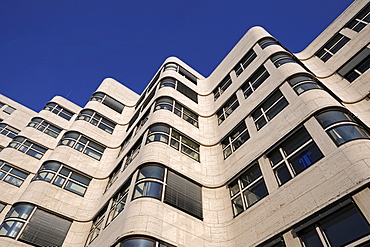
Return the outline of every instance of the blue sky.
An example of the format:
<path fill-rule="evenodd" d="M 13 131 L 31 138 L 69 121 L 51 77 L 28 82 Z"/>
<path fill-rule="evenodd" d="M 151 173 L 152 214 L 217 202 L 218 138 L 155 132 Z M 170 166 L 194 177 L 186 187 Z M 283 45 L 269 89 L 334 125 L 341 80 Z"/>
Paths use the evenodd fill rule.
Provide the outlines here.
<path fill-rule="evenodd" d="M 136 92 L 141 93 L 165 59 L 170 56 L 178 57 L 203 75 L 208 76 L 250 27 L 258 25 L 264 27 L 285 46 L 293 52 L 300 52 L 337 17 L 354 0 L 312 0 L 308 1 L 294 0 L 267 0 L 263 1 L 249 0 L 202 0 L 198 1 L 172 0 L 108 0 L 104 1 L 90 0 L 2 0 L 0 11 L 0 93 L 38 112 L 53 96 L 60 95 L 81 106 L 85 104 L 104 78 L 112 77 Z"/>

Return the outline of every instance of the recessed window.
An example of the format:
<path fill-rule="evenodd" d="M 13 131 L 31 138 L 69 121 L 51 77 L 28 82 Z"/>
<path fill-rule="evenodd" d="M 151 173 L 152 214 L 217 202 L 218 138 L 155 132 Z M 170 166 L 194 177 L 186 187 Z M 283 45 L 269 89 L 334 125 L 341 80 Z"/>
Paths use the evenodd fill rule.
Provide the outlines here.
<path fill-rule="evenodd" d="M 63 137 L 59 143 L 58 146 L 68 146 L 89 156 L 97 160 L 100 160 L 103 153 L 105 149 L 105 146 L 99 144 L 89 139 L 81 134 L 77 132 L 67 132 Z"/>
<path fill-rule="evenodd" d="M 314 54 L 318 57 L 323 61 L 325 62 L 328 60 L 336 53 L 347 43 L 351 40 L 347 37 L 339 33 L 337 33 L 321 48 Z"/>
<path fill-rule="evenodd" d="M 306 169 L 317 161 L 323 157 L 323 155 L 305 128 L 302 127 L 267 154 L 268 159 L 269 159 L 279 184 L 281 185 L 285 183 Z"/>
<path fill-rule="evenodd" d="M 252 48 L 251 50 L 247 52 L 244 56 L 236 65 L 233 70 L 236 72 L 236 76 L 239 76 L 252 62 L 257 56 L 255 52 L 254 52 Z"/>
<path fill-rule="evenodd" d="M 299 95 L 309 90 L 316 89 L 321 89 L 323 88 L 319 85 L 317 80 L 310 75 L 308 74 L 297 74 L 299 75 L 295 75 L 289 79 L 288 78 L 288 83 L 292 86 L 296 93 Z"/>
<path fill-rule="evenodd" d="M 296 63 L 296 61 L 293 57 L 293 56 L 289 54 L 284 52 L 279 52 L 281 53 L 277 53 L 271 56 L 271 60 L 277 68 L 284 64 L 289 63 Z"/>
<path fill-rule="evenodd" d="M 244 94 L 244 97 L 247 98 L 266 80 L 269 76 L 270 75 L 263 65 L 262 67 L 261 65 L 253 74 L 253 75 L 244 82 L 241 88 Z"/>
<path fill-rule="evenodd" d="M 370 68 L 370 49 L 366 47 L 366 48 L 361 51 L 347 62 L 343 65 L 343 67 L 338 70 L 338 74 L 339 74 L 343 77 L 350 82 L 354 81 L 363 74 Z"/>
<path fill-rule="evenodd" d="M 274 45 L 279 45 L 279 43 L 274 39 L 270 37 L 265 37 L 267 38 L 264 38 L 259 41 L 258 40 L 258 44 L 262 47 L 260 48 L 264 49 L 269 46 Z"/>
<path fill-rule="evenodd" d="M 20 131 L 9 125 L 4 123 L 0 123 L 0 134 L 4 135 L 11 138 L 14 138 Z"/>
<path fill-rule="evenodd" d="M 0 227 L 0 236 L 13 238 L 13 239 L 37 246 L 62 246 L 68 231 L 72 222 L 71 221 L 60 217 L 40 209 L 33 205 L 24 203 L 21 203 L 14 205 L 6 216 Z"/>
<path fill-rule="evenodd" d="M 37 173 L 33 180 L 34 181 L 40 180 L 45 181 L 69 191 L 70 191 L 83 197 L 85 193 L 91 180 L 92 179 L 78 172 L 73 170 L 58 162 L 53 161 L 49 161 L 44 163 L 40 169 Z"/>
<path fill-rule="evenodd" d="M 227 88 L 231 85 L 232 81 L 229 75 L 227 75 L 217 86 L 213 91 L 214 99 L 215 102 L 224 92 Z"/>
<path fill-rule="evenodd" d="M 44 110 L 46 110 L 50 111 L 55 114 L 67 120 L 70 120 L 74 114 L 74 113 L 68 110 L 53 102 L 48 102 L 44 108 Z"/>
<path fill-rule="evenodd" d="M 363 8 L 350 22 L 345 25 L 345 27 L 349 28 L 357 32 L 360 32 L 366 25 L 370 23 L 370 6 L 369 4 Z"/>
<path fill-rule="evenodd" d="M 77 117 L 76 120 L 82 120 L 86 121 L 99 128 L 110 134 L 112 134 L 116 125 L 117 124 L 112 121 L 107 119 L 96 112 L 92 110 L 82 110 Z"/>
<path fill-rule="evenodd" d="M 148 131 L 148 135 L 147 137 L 146 144 L 153 142 L 161 142 L 169 145 L 173 148 L 177 150 L 191 158 L 197 161 L 201 160 L 200 159 L 199 154 L 200 145 L 194 141 L 187 137 L 183 135 L 179 132 L 171 127 L 165 124 L 157 124 L 150 127 Z"/>
<path fill-rule="evenodd" d="M 9 143 L 8 147 L 14 148 L 15 149 L 19 151 L 27 154 L 37 159 L 41 159 L 47 150 L 47 149 L 38 145 L 23 137 L 16 137 Z"/>
<path fill-rule="evenodd" d="M 181 82 L 171 77 L 167 77 L 162 79 L 160 84 L 160 88 L 167 87 L 171 87 L 175 89 L 186 96 L 190 99 L 196 103 L 198 103 L 198 95 L 195 91 L 191 89 L 187 86 Z"/>
<path fill-rule="evenodd" d="M 336 110 L 329 110 L 331 111 L 326 111 L 317 115 L 316 117 L 319 122 L 326 132 L 331 138 L 338 146 L 352 140 L 363 139 L 370 139 L 370 136 L 366 130 L 356 123 L 356 122 L 349 114 Z"/>
<path fill-rule="evenodd" d="M 275 93 L 274 93 L 268 98 L 256 109 L 251 113 L 251 117 L 252 116 L 254 121 L 257 128 L 258 129 L 262 128 L 263 126 L 273 118 L 280 112 L 289 104 L 283 95 L 278 89 Z"/>
<path fill-rule="evenodd" d="M 32 127 L 40 131 L 53 137 L 53 138 L 57 138 L 57 137 L 60 133 L 62 130 L 62 129 L 48 122 L 41 118 L 35 117 L 37 118 L 32 118 L 30 122 L 27 126 L 28 127 Z"/>
<path fill-rule="evenodd" d="M 158 99 L 157 99 L 155 103 L 154 111 L 160 110 L 163 109 L 168 110 L 172 112 L 186 121 L 190 123 L 196 127 L 198 127 L 198 118 L 199 116 L 188 108 L 182 105 L 175 100 L 169 97 L 162 97 Z"/>
<path fill-rule="evenodd" d="M 222 146 L 224 159 L 228 157 L 250 138 L 245 122 L 244 121 L 244 120 L 222 140 L 221 143 Z"/>
<path fill-rule="evenodd" d="M 196 85 L 197 85 L 197 77 L 185 69 L 181 66 L 175 63 L 166 63 L 168 64 L 164 65 L 164 72 L 167 71 L 173 71 L 177 72 L 182 76 Z"/>
<path fill-rule="evenodd" d="M 0 161 L 0 180 L 1 180 L 8 183 L 18 187 L 20 187 L 24 181 L 27 177 L 29 173 L 27 172 L 22 171 L 8 164 L 1 160 Z"/>
<path fill-rule="evenodd" d="M 216 113 L 218 120 L 218 125 L 219 125 L 230 116 L 232 112 L 233 112 L 239 107 L 239 103 L 237 99 L 236 94 L 233 95 L 233 96 L 228 99 L 228 100 Z"/>
<path fill-rule="evenodd" d="M 201 186 L 178 174 L 168 169 L 158 165 L 146 165 L 139 169 L 135 190 L 133 195 L 133 199 L 144 197 L 150 197 L 158 199 L 196 217 L 202 219 L 202 195 Z"/>
<path fill-rule="evenodd" d="M 96 101 L 100 102 L 105 105 L 117 112 L 121 114 L 124 108 L 124 105 L 115 99 L 104 93 L 98 92 L 97 92 L 93 94 L 89 101 Z"/>
<path fill-rule="evenodd" d="M 263 198 L 268 195 L 268 192 L 260 169 L 259 164 L 255 162 L 240 176 L 228 185 L 230 192 L 232 205 L 234 216 L 239 214 L 244 211 Z"/>

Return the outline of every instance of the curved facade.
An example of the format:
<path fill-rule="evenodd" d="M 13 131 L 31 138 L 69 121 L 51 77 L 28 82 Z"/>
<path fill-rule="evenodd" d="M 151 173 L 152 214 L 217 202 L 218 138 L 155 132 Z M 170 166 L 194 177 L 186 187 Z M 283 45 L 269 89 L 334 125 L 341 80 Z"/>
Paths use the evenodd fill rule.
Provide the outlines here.
<path fill-rule="evenodd" d="M 47 102 L 44 109 L 36 113 L 0 94 L 0 170 L 1 189 L 0 204 L 0 246 L 213 246 L 368 246 L 370 237 L 370 106 L 369 102 L 370 82 L 370 24 L 370 3 L 362 0 L 355 2 L 301 53 L 293 54 L 261 27 L 251 28 L 219 65 L 209 77 L 205 78 L 179 59 L 171 57 L 165 61 L 142 94 L 138 95 L 113 79 L 105 79 L 83 108 L 58 96 Z"/>

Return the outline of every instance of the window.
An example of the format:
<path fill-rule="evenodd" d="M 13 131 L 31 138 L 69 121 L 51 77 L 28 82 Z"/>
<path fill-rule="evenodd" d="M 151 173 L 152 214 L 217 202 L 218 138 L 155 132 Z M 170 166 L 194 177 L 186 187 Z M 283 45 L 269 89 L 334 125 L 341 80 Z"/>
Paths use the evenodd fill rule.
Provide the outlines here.
<path fill-rule="evenodd" d="M 289 104 L 283 95 L 278 89 L 275 93 L 274 93 L 268 98 L 258 107 L 251 114 L 252 117 L 258 130 L 260 129 L 268 122 L 273 118 Z"/>
<path fill-rule="evenodd" d="M 53 138 L 57 138 L 57 137 L 60 133 L 62 130 L 62 129 L 48 122 L 41 118 L 35 117 L 37 118 L 32 118 L 30 122 L 27 126 L 28 127 L 32 127 L 40 131 L 53 137 Z"/>
<path fill-rule="evenodd" d="M 0 152 L 5 148 L 1 146 L 0 146 Z"/>
<path fill-rule="evenodd" d="M 164 202 L 196 217 L 202 219 L 202 197 L 201 186 L 175 173 L 168 169 L 158 165 L 145 165 L 139 169 L 135 190 L 133 195 L 133 199 L 144 197 L 150 197 L 158 199 Z"/>
<path fill-rule="evenodd" d="M 134 134 L 135 135 L 139 132 L 148 120 L 149 118 L 149 109 L 141 118 L 139 122 L 137 123 Z"/>
<path fill-rule="evenodd" d="M 368 4 L 365 8 L 360 11 L 350 22 L 345 25 L 345 27 L 349 28 L 357 32 L 360 32 L 366 25 L 370 23 L 370 5 Z"/>
<path fill-rule="evenodd" d="M 3 111 L 4 112 L 10 115 L 11 114 L 12 114 L 16 109 L 10 106 L 6 106 L 5 110 L 4 108 Z"/>
<path fill-rule="evenodd" d="M 108 182 L 105 190 L 106 191 L 112 186 L 117 179 L 122 168 L 123 162 L 123 161 L 122 159 L 111 173 L 109 176 Z"/>
<path fill-rule="evenodd" d="M 89 101 L 96 101 L 100 102 L 105 105 L 117 112 L 121 114 L 124 108 L 124 105 L 118 101 L 106 94 L 101 92 L 97 92 L 93 94 Z"/>
<path fill-rule="evenodd" d="M 77 117 L 76 120 L 83 120 L 88 122 L 107 132 L 107 133 L 112 134 L 116 125 L 117 124 L 112 121 L 107 119 L 96 112 L 92 110 L 82 110 Z"/>
<path fill-rule="evenodd" d="M 37 246 L 62 246 L 62 245 L 72 222 L 71 221 L 52 214 L 36 207 L 30 204 L 22 203 L 14 205 L 6 216 L 0 228 L 0 236 L 8 237 Z"/>
<path fill-rule="evenodd" d="M 180 151 L 184 154 L 197 161 L 199 161 L 199 151 L 200 145 L 194 141 L 189 138 L 182 135 L 182 134 L 171 127 L 165 124 L 157 124 L 150 127 L 148 131 L 148 135 L 147 137 L 146 144 L 153 142 L 162 142 L 169 145 L 173 148 Z"/>
<path fill-rule="evenodd" d="M 267 70 L 266 70 L 264 66 L 260 66 L 253 74 L 253 75 L 244 82 L 241 88 L 244 94 L 244 97 L 247 98 L 266 80 L 269 76 L 269 74 Z"/>
<path fill-rule="evenodd" d="M 232 112 L 236 110 L 236 109 L 239 105 L 237 98 L 235 93 L 233 96 L 229 98 L 227 102 L 216 112 L 216 114 L 218 118 L 218 125 L 220 125 L 227 117 L 231 115 Z"/>
<path fill-rule="evenodd" d="M 336 110 L 330 110 L 324 112 L 317 115 L 316 118 L 319 122 L 326 132 L 332 139 L 336 144 L 338 146 L 352 140 L 363 139 L 370 139 L 370 136 L 365 129 L 360 126 L 356 122 L 349 114 Z"/>
<path fill-rule="evenodd" d="M 111 220 L 112 221 L 124 210 L 126 203 L 128 195 L 129 188 L 131 180 L 128 180 L 111 199 L 112 202 L 109 211 L 106 223 L 106 226 L 110 224 Z"/>
<path fill-rule="evenodd" d="M 229 188 L 230 192 L 232 205 L 234 216 L 236 216 L 257 202 L 269 194 L 268 193 L 259 165 L 256 161 L 239 177 L 229 184 Z"/>
<path fill-rule="evenodd" d="M 271 56 L 271 60 L 277 68 L 286 63 L 296 63 L 296 62 L 292 55 L 289 54 L 284 52 L 280 52 Z"/>
<path fill-rule="evenodd" d="M 89 234 L 87 238 L 86 245 L 90 244 L 93 240 L 95 240 L 98 235 L 99 235 L 101 230 L 102 230 L 103 224 L 105 218 L 105 214 L 107 210 L 107 206 L 105 206 L 98 214 L 94 219 Z"/>
<path fill-rule="evenodd" d="M 283 238 L 281 235 L 277 235 L 279 236 L 274 237 L 271 239 L 255 247 L 284 247 L 286 246 Z"/>
<path fill-rule="evenodd" d="M 5 203 L 1 203 L 0 201 L 0 214 L 6 206 L 6 204 Z"/>
<path fill-rule="evenodd" d="M 227 75 L 217 86 L 213 91 L 214 97 L 214 101 L 216 101 L 223 93 L 231 84 L 232 83 L 231 79 L 229 75 Z"/>
<path fill-rule="evenodd" d="M 347 62 L 345 64 L 342 68 L 338 70 L 338 74 L 339 74 L 343 77 L 350 82 L 352 82 L 355 80 L 364 73 L 370 68 L 370 49 L 366 47 L 366 48 L 362 50 L 362 51 L 352 58 Z"/>
<path fill-rule="evenodd" d="M 272 45 L 279 45 L 279 43 L 274 39 L 270 37 L 265 37 L 267 38 L 264 38 L 259 41 L 258 40 L 258 44 L 262 47 L 260 48 L 264 49 L 269 46 Z"/>
<path fill-rule="evenodd" d="M 160 88 L 167 87 L 171 87 L 175 89 L 186 96 L 190 99 L 194 101 L 196 103 L 198 103 L 198 94 L 193 90 L 188 87 L 179 81 L 171 77 L 167 77 L 162 79 L 160 84 Z"/>
<path fill-rule="evenodd" d="M 335 35 L 321 48 L 314 54 L 317 56 L 323 61 L 325 62 L 330 59 L 333 55 L 339 51 L 344 45 L 350 41 L 351 40 L 347 37 L 339 33 L 338 33 Z"/>
<path fill-rule="evenodd" d="M 126 159 L 124 169 L 128 166 L 139 153 L 141 148 L 142 138 L 142 136 L 133 146 L 126 155 L 125 157 Z"/>
<path fill-rule="evenodd" d="M 9 143 L 8 147 L 14 148 L 15 149 L 19 151 L 27 154 L 37 159 L 41 159 L 47 150 L 47 149 L 30 141 L 24 137 L 18 137 L 20 136 L 16 137 Z"/>
<path fill-rule="evenodd" d="M 50 111 L 55 114 L 69 121 L 74 114 L 75 113 L 73 113 L 53 102 L 48 102 L 44 108 L 44 110 L 46 110 Z"/>
<path fill-rule="evenodd" d="M 251 63 L 257 56 L 255 52 L 254 52 L 252 48 L 251 50 L 247 52 L 245 56 L 239 61 L 233 69 L 236 73 L 236 76 L 239 76 Z"/>
<path fill-rule="evenodd" d="M 132 125 L 133 127 L 133 125 L 139 116 L 140 112 L 139 110 L 137 111 L 136 112 L 130 120 L 128 126 L 126 130 L 127 133 L 128 129 L 129 131 Z"/>
<path fill-rule="evenodd" d="M 124 150 L 130 142 L 130 141 L 132 137 L 133 131 L 131 131 L 124 140 L 121 145 L 119 155 L 118 153 L 118 157 Z"/>
<path fill-rule="evenodd" d="M 305 128 L 301 127 L 294 133 L 285 140 L 266 155 L 269 159 L 279 184 L 281 185 L 285 183 L 297 175 L 310 166 L 323 157 L 323 155 Z"/>
<path fill-rule="evenodd" d="M 64 189 L 72 192 L 81 196 L 84 196 L 85 193 L 91 180 L 92 179 L 78 172 L 72 170 L 67 167 L 63 164 L 53 161 L 45 162 L 37 173 L 33 180 L 34 181 L 42 180 L 53 184 Z"/>
<path fill-rule="evenodd" d="M 175 100 L 169 97 L 162 97 L 158 99 L 157 99 L 155 104 L 154 111 L 156 111 L 162 109 L 168 110 L 175 113 L 175 114 L 183 119 L 196 127 L 198 127 L 198 115 L 186 107 L 182 105 Z"/>
<path fill-rule="evenodd" d="M 1 180 L 8 183 L 18 187 L 20 187 L 24 181 L 27 177 L 29 173 L 27 172 L 22 171 L 8 164 L 1 160 L 0 161 L 0 180 Z"/>
<path fill-rule="evenodd" d="M 242 144 L 246 142 L 249 138 L 250 137 L 245 123 L 244 120 L 222 140 L 221 143 L 222 146 L 224 159 L 228 157 L 239 148 Z"/>
<path fill-rule="evenodd" d="M 141 237 L 130 237 L 123 240 L 121 240 L 116 244 L 112 247 L 140 247 L 175 247 L 172 245 L 170 245 L 161 241 L 153 239 L 154 238 L 149 238 L 145 236 Z"/>
<path fill-rule="evenodd" d="M 0 132 L 1 134 L 11 138 L 14 138 L 20 131 L 7 124 L 3 123 L 0 123 Z"/>
<path fill-rule="evenodd" d="M 63 137 L 59 143 L 58 146 L 68 146 L 89 156 L 97 160 L 100 160 L 103 153 L 105 149 L 105 146 L 99 144 L 87 138 L 81 134 L 77 132 L 67 132 Z"/>
<path fill-rule="evenodd" d="M 294 232 L 298 235 L 304 246 L 309 247 L 328 246 L 333 247 L 346 246 L 356 240 L 358 240 L 354 246 L 359 246 L 368 240 L 368 236 L 362 239 L 361 238 L 370 234 L 370 228 L 367 221 L 360 212 L 351 200 L 347 200 L 330 209 L 323 212 L 306 223 L 295 229 Z"/>
<path fill-rule="evenodd" d="M 5 104 L 1 102 L 0 103 L 0 108 L 2 108 Z"/>
<path fill-rule="evenodd" d="M 192 74 L 181 66 L 180 66 L 175 63 L 167 63 L 164 67 L 164 72 L 167 71 L 173 71 L 177 72 L 182 76 L 196 85 L 197 85 L 197 77 Z"/>
<path fill-rule="evenodd" d="M 302 94 L 302 93 L 312 89 L 321 89 L 323 88 L 319 85 L 317 80 L 310 75 L 308 74 L 298 74 L 300 75 L 295 75 L 289 79 L 288 78 L 288 82 L 293 88 L 298 95 Z"/>

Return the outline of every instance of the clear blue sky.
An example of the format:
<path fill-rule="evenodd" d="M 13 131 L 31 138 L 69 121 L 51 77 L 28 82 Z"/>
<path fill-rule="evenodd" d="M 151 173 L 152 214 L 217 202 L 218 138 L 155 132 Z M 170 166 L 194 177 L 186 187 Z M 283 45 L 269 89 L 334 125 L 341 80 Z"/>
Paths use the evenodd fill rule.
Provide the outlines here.
<path fill-rule="evenodd" d="M 251 0 L 171 0 L 99 0 L 2 0 L 0 10 L 0 93 L 38 112 L 53 96 L 60 95 L 83 107 L 104 78 L 112 77 L 136 92 L 141 93 L 161 64 L 169 55 L 178 57 L 203 75 L 208 76 L 250 27 L 258 25 L 264 27 L 284 45 L 293 52 L 300 52 L 339 15 L 354 0 L 267 0 L 263 1 Z"/>

